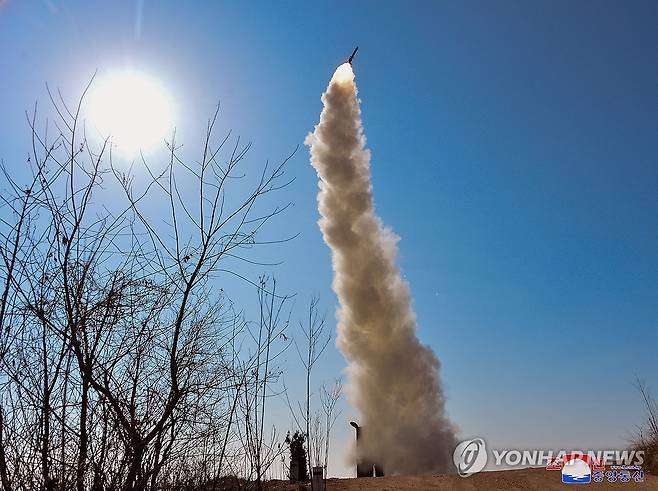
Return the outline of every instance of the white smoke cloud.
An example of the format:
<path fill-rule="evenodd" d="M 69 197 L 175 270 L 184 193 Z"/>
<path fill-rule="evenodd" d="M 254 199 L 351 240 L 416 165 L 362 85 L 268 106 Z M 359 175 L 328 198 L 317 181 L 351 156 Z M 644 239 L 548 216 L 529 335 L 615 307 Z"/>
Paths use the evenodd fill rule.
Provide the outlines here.
<path fill-rule="evenodd" d="M 360 413 L 363 430 L 358 449 L 361 458 L 382 466 L 386 474 L 405 474 L 452 471 L 451 453 L 456 444 L 455 427 L 446 416 L 439 374 L 440 363 L 430 348 L 421 344 L 416 335 L 416 320 L 408 285 L 402 278 L 396 262 L 398 237 L 384 226 L 375 212 L 370 176 L 370 152 L 366 149 L 354 76 L 350 65 L 346 63 L 338 68 L 322 98 L 324 104 L 319 123 L 305 141 L 310 146 L 311 162 L 319 177 L 318 207 L 321 217 L 319 224 L 325 241 L 331 249 L 334 273 L 333 287 L 339 299 L 337 345 L 348 361 L 348 396 Z"/>

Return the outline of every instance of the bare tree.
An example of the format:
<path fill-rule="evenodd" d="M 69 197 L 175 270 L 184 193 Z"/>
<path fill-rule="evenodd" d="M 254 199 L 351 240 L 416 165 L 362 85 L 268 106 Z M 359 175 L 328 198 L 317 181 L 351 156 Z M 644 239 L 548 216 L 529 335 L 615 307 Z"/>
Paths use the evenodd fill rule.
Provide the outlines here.
<path fill-rule="evenodd" d="M 334 382 L 331 387 L 327 388 L 324 384 L 321 389 L 320 396 L 321 404 L 325 419 L 324 422 L 325 435 L 324 440 L 325 445 L 324 450 L 324 461 L 323 465 L 325 470 L 325 476 L 327 475 L 328 467 L 328 460 L 330 445 L 330 435 L 334 425 L 340 413 L 335 410 L 338 402 L 342 396 L 343 386 L 341 378 L 337 378 Z"/>
<path fill-rule="evenodd" d="M 646 469 L 651 472 L 655 472 L 658 468 L 658 406 L 645 381 L 636 376 L 635 385 L 642 398 L 646 414 L 645 420 L 643 424 L 638 426 L 637 433 L 632 442 L 632 446 L 645 452 Z"/>
<path fill-rule="evenodd" d="M 276 280 L 272 280 L 270 287 L 267 277 L 261 277 L 258 293 L 260 316 L 257 332 L 251 332 L 255 343 L 255 354 L 251 357 L 253 367 L 248 367 L 254 382 L 245 386 L 244 395 L 244 436 L 250 468 L 248 476 L 256 479 L 257 489 L 261 489 L 264 476 L 280 455 L 281 447 L 277 445 L 278 439 L 276 429 L 273 425 L 269 440 L 265 441 L 266 407 L 269 398 L 277 394 L 271 391 L 271 386 L 278 381 L 282 372 L 276 361 L 290 344 L 286 343 L 274 353 L 278 341 L 286 339 L 285 332 L 288 327 L 290 311 L 285 311 L 289 296 L 277 296 Z"/>
<path fill-rule="evenodd" d="M 264 225 L 287 208 L 260 205 L 266 196 L 286 185 L 283 169 L 290 156 L 272 168 L 267 165 L 253 182 L 238 171 L 250 148 L 236 139 L 223 157 L 231 137 L 213 138 L 219 108 L 209 120 L 198 164 L 183 155 L 173 136 L 168 145 L 169 160 L 163 167 L 152 166 L 141 156 L 139 179 L 115 165 L 109 139 L 96 146 L 87 140 L 80 116 L 84 95 L 73 109 L 51 95 L 57 119 L 43 130 L 37 129 L 36 110 L 29 119 L 33 145 L 27 162 L 32 178 L 23 186 L 3 163 L 2 168 L 6 189 L 1 197 L 4 210 L 0 232 L 1 281 L 0 318 L 0 478 L 3 489 L 109 489 L 142 490 L 173 484 L 181 478 L 180 469 L 187 469 L 196 480 L 222 475 L 234 429 L 237 404 L 243 394 L 250 394 L 253 410 L 259 411 L 256 442 L 262 442 L 266 387 L 271 377 L 269 348 L 278 325 L 274 322 L 264 327 L 264 340 L 254 357 L 240 351 L 241 340 L 250 333 L 249 325 L 216 282 L 236 278 L 250 282 L 238 267 L 261 242 L 257 239 Z M 259 476 L 265 466 L 261 446 L 257 447 Z M 240 187 L 230 185 L 238 179 L 245 181 Z"/>
<path fill-rule="evenodd" d="M 324 429 L 322 412 L 319 409 L 311 413 L 310 434 L 308 445 L 309 455 L 312 455 L 314 459 L 310 464 L 311 467 L 319 467 L 323 466 L 323 451 L 325 447 L 326 437 Z"/>
<path fill-rule="evenodd" d="M 341 379 L 336 379 L 333 385 L 329 389 L 323 384 L 320 389 L 320 405 L 322 407 L 311 414 L 310 433 L 308 444 L 310 450 L 308 455 L 313 455 L 314 460 L 309 464 L 313 467 L 323 467 L 325 476 L 327 475 L 331 431 L 339 414 L 336 410 L 336 406 L 342 395 L 342 383 Z"/>
<path fill-rule="evenodd" d="M 302 417 L 298 419 L 289 402 L 287 403 L 299 425 L 300 419 L 304 426 L 307 445 L 307 464 L 309 467 L 309 475 L 312 475 L 312 468 L 314 460 L 313 442 L 311 440 L 311 428 L 312 424 L 311 417 L 311 379 L 313 368 L 326 348 L 331 338 L 326 332 L 326 314 L 320 314 L 318 309 L 319 297 L 313 297 L 309 305 L 307 322 L 299 321 L 300 330 L 304 336 L 304 344 L 301 348 L 295 339 L 294 342 L 298 355 L 305 371 L 305 398 L 304 407 L 297 406 Z"/>

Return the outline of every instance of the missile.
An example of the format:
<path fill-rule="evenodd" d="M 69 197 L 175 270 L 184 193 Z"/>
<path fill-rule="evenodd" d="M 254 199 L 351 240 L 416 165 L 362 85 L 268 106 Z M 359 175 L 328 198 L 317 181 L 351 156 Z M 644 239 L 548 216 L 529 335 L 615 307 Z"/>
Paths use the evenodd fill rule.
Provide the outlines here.
<path fill-rule="evenodd" d="M 353 59 L 356 54 L 359 47 L 357 45 L 349 58 L 348 59 L 347 61 L 351 66 L 352 64 Z"/>

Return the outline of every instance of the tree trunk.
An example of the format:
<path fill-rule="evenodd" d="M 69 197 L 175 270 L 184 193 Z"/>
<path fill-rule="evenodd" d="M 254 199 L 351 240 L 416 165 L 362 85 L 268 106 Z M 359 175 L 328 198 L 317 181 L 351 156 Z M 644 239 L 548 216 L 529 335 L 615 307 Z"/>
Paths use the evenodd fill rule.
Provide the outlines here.
<path fill-rule="evenodd" d="M 6 458 L 4 446 L 4 412 L 2 406 L 0 406 L 0 481 L 2 485 L 2 489 L 8 491 L 12 491 L 12 487 L 9 479 L 9 475 L 6 462 Z"/>
<path fill-rule="evenodd" d="M 85 368 L 83 374 L 81 400 L 81 407 L 79 427 L 79 431 L 80 435 L 78 459 L 76 473 L 76 487 L 77 491 L 85 491 L 85 479 L 88 444 L 87 420 L 89 401 L 89 376 L 87 372 L 87 368 Z"/>

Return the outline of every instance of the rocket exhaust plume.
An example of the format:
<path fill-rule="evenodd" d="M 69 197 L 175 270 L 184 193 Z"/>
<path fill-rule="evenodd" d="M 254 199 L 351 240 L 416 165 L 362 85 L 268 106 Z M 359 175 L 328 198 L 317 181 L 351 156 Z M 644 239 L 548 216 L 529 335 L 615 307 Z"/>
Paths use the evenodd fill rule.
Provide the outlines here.
<path fill-rule="evenodd" d="M 333 288 L 339 300 L 337 345 L 348 361 L 348 397 L 361 414 L 359 424 L 365 429 L 357 445 L 358 460 L 380 464 L 386 474 L 404 474 L 448 472 L 452 469 L 451 454 L 456 444 L 455 428 L 446 415 L 439 373 L 439 361 L 430 348 L 421 344 L 416 335 L 416 321 L 409 288 L 396 263 L 398 237 L 375 215 L 370 175 L 370 152 L 366 149 L 354 76 L 351 65 L 346 62 L 338 67 L 322 97 L 324 105 L 319 123 L 304 142 L 310 146 L 311 162 L 320 178 L 318 200 L 320 216 L 319 225 L 326 243 L 331 248 L 334 273 Z"/>

